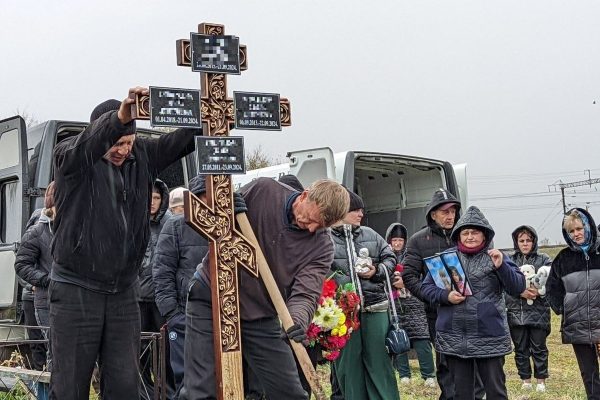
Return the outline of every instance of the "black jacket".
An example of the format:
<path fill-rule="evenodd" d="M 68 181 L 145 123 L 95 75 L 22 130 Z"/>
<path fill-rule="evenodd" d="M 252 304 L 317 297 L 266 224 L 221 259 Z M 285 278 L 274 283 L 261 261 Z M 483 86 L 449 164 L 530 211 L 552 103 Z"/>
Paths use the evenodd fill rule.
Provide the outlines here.
<path fill-rule="evenodd" d="M 352 231 L 354 246 L 357 253 L 363 247 L 368 249 L 374 265 L 377 269 L 376 273 L 369 279 L 359 278 L 364 302 L 364 306 L 368 306 L 383 302 L 388 298 L 385 291 L 386 279 L 384 274 L 388 274 L 392 276 L 396 263 L 396 258 L 391 248 L 380 235 L 370 228 L 367 227 L 355 226 Z M 334 259 L 330 270 L 335 273 L 334 278 L 339 284 L 344 284 L 352 281 L 350 273 L 355 271 L 349 265 L 349 259 L 346 244 L 346 238 L 342 225 L 331 228 L 331 233 L 334 243 Z"/>
<path fill-rule="evenodd" d="M 427 268 L 423 262 L 423 258 L 429 257 L 455 246 L 455 242 L 451 238 L 452 229 L 446 230 L 444 229 L 431 219 L 431 211 L 447 203 L 455 203 L 460 209 L 460 203 L 452 194 L 443 189 L 440 189 L 435 192 L 429 205 L 426 211 L 427 226 L 417 232 L 409 238 L 404 259 L 404 269 L 402 275 L 406 288 L 415 296 L 419 299 L 426 302 L 426 311 L 430 318 L 435 318 L 436 314 L 436 305 L 429 305 L 424 299 L 421 293 L 421 285 L 423 280 L 427 274 Z M 459 216 L 457 211 L 456 219 L 458 220 Z"/>
<path fill-rule="evenodd" d="M 585 210 L 577 208 L 579 212 L 586 216 L 590 225 L 591 242 L 587 254 L 571 240 L 567 232 L 563 228 L 563 235 L 569 247 L 561 250 L 554 260 L 550 272 L 546 285 L 546 296 L 550 305 L 555 312 L 562 315 L 561 331 L 563 344 L 595 344 L 600 343 L 600 256 L 598 234 L 594 221 L 589 213 Z"/>
<path fill-rule="evenodd" d="M 534 300 L 532 305 L 527 304 L 527 300 L 519 296 L 506 295 L 505 299 L 507 308 L 507 314 L 509 326 L 529 326 L 544 329 L 550 331 L 550 309 L 545 297 L 538 297 Z M 551 259 L 546 253 L 538 253 L 538 237 L 535 229 L 529 226 L 524 225 L 517 228 L 513 231 L 512 236 L 515 252 L 511 257 L 514 263 L 519 267 L 523 265 L 534 265 L 536 273 L 541 266 L 547 266 L 551 264 Z M 531 252 L 527 255 L 522 254 L 519 250 L 517 239 L 517 234 L 524 229 L 530 232 L 533 239 L 533 246 Z"/>
<path fill-rule="evenodd" d="M 139 137 L 135 140 L 130 157 L 118 168 L 103 158 L 112 145 L 118 141 L 121 136 L 130 132 L 130 125 L 122 125 L 118 119 L 116 111 L 106 113 L 93 122 L 81 134 L 58 143 L 54 150 L 55 198 L 57 213 L 52 251 L 54 262 L 51 279 L 73 284 L 102 293 L 117 293 L 128 289 L 136 282 L 149 237 L 149 214 L 152 185 L 159 173 L 175 161 L 194 150 L 194 135 L 201 132 L 195 129 L 180 129 L 172 133 L 162 135 L 158 140 Z"/>
<path fill-rule="evenodd" d="M 159 188 L 161 196 L 161 204 L 157 213 L 154 217 L 150 219 L 150 237 L 140 269 L 139 277 L 140 289 L 140 301 L 147 302 L 155 302 L 155 292 L 154 283 L 152 277 L 152 260 L 159 234 L 165 222 L 172 214 L 168 211 L 169 201 L 169 190 L 165 183 L 157 179 L 154 184 Z"/>
<path fill-rule="evenodd" d="M 36 288 L 34 292 L 34 304 L 36 308 L 48 308 L 48 300 L 47 296 L 50 279 L 50 273 L 52 265 L 52 257 L 50 251 L 50 246 L 53 234 L 52 229 L 52 222 L 47 216 L 42 213 L 36 223 L 29 228 L 21 239 L 21 243 L 15 259 L 15 270 L 17 275 L 30 285 Z"/>
<path fill-rule="evenodd" d="M 455 305 L 448 301 L 449 290 L 438 288 L 429 273 L 422 285 L 422 293 L 431 303 L 440 303 L 436 325 L 435 347 L 438 352 L 464 358 L 486 358 L 506 355 L 511 352 L 511 339 L 506 315 L 503 291 L 516 296 L 525 290 L 525 277 L 509 257 L 505 256 L 502 265 L 496 269 L 490 257 L 487 253 L 494 236 L 493 228 L 477 207 L 470 207 L 457 223 L 451 236 L 456 241 L 462 227 L 473 226 L 485 233 L 486 246 L 475 254 L 466 254 L 459 251 L 457 253 L 463 267 L 472 292 L 463 302 Z"/>
<path fill-rule="evenodd" d="M 155 249 L 152 265 L 152 273 L 155 286 L 155 297 L 158 308 L 162 316 L 169 318 L 178 313 L 184 313 L 186 304 L 189 280 L 208 251 L 208 241 L 185 223 L 184 214 L 173 216 L 166 221 L 158 237 L 158 242 Z"/>

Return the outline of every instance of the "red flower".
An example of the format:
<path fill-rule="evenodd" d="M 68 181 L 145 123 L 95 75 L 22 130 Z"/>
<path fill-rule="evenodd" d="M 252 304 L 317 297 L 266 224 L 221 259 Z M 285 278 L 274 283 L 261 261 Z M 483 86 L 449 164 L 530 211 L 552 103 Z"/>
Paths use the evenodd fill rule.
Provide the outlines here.
<path fill-rule="evenodd" d="M 323 298 L 334 297 L 335 294 L 337 290 L 337 286 L 336 282 L 332 279 L 326 279 L 323 285 L 322 293 L 321 295 Z"/>
<path fill-rule="evenodd" d="M 397 264 L 395 268 L 395 271 L 402 273 L 404 268 L 403 264 Z"/>

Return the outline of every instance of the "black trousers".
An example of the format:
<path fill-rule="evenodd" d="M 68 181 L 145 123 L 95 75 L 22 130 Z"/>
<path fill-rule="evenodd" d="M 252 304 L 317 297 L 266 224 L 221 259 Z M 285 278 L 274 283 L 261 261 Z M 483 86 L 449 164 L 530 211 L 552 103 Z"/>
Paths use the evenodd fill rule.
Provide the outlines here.
<path fill-rule="evenodd" d="M 278 317 L 274 317 L 253 321 L 241 321 L 243 358 L 253 371 L 262 386 L 267 399 L 276 400 L 308 400 L 307 393 L 302 387 L 291 349 L 282 338 L 282 331 Z M 213 336 L 211 294 L 210 289 L 204 281 L 192 279 L 186 310 L 186 325 L 184 386 L 188 400 L 216 399 L 215 360 L 213 348 Z"/>
<path fill-rule="evenodd" d="M 29 348 L 31 352 L 31 357 L 28 361 L 31 369 L 37 370 L 41 371 L 46 363 L 46 346 L 42 343 L 29 344 Z M 23 301 L 24 322 L 28 326 L 38 326 L 35 314 L 34 301 Z M 28 338 L 34 340 L 44 340 L 42 329 L 31 328 L 27 330 Z"/>
<path fill-rule="evenodd" d="M 455 391 L 453 378 L 451 374 L 444 354 L 435 351 L 436 376 L 441 392 L 439 400 L 452 400 L 456 398 L 454 395 Z M 478 373 L 476 371 L 475 392 L 475 399 L 479 400 L 483 399 L 485 392 L 484 386 Z M 435 327 L 436 323 L 436 317 L 433 318 L 428 315 L 428 324 L 430 339 L 435 349 L 435 343 L 436 331 Z"/>
<path fill-rule="evenodd" d="M 530 379 L 532 375 L 530 359 L 533 358 L 533 376 L 537 379 L 544 379 L 548 378 L 548 349 L 546 345 L 546 339 L 549 332 L 544 329 L 527 326 L 513 326 L 509 328 L 515 348 L 515 361 L 519 376 L 523 380 Z"/>
<path fill-rule="evenodd" d="M 508 399 L 506 387 L 506 378 L 503 370 L 504 362 L 504 356 L 487 358 L 479 358 L 475 359 L 471 358 L 466 359 L 458 357 L 446 355 L 446 360 L 452 375 L 455 389 L 454 400 L 472 400 L 476 399 L 475 388 L 478 373 L 484 386 L 487 400 L 504 400 Z"/>
<path fill-rule="evenodd" d="M 575 353 L 585 388 L 588 400 L 600 400 L 600 382 L 599 369 L 598 354 L 595 346 L 584 344 L 572 344 Z"/>
<path fill-rule="evenodd" d="M 138 302 L 138 290 L 136 284 L 122 293 L 112 294 L 96 293 L 78 286 L 55 281 L 51 281 L 49 289 L 51 337 L 53 349 L 53 368 L 51 379 L 50 399 L 59 400 L 88 400 L 90 391 L 90 382 L 96 359 L 100 361 L 100 390 L 102 400 L 129 399 L 139 399 L 139 384 L 140 316 Z"/>

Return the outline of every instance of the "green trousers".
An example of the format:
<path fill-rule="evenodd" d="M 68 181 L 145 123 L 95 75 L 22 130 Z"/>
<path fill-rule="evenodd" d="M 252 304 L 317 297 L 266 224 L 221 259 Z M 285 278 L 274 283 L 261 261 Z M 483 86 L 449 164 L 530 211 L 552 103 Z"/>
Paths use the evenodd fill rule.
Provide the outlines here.
<path fill-rule="evenodd" d="M 435 378 L 435 371 L 432 348 L 429 339 L 418 339 L 414 340 L 411 340 L 411 347 L 414 348 L 417 354 L 421 376 L 424 380 L 428 378 Z M 408 353 L 395 356 L 393 363 L 395 369 L 399 372 L 400 378 L 406 377 L 411 378 L 411 372 L 409 364 Z"/>
<path fill-rule="evenodd" d="M 399 400 L 399 395 L 395 372 L 392 365 L 392 361 L 385 349 L 385 340 L 389 326 L 388 312 L 379 312 L 375 313 L 361 312 L 360 317 L 361 327 L 351 335 L 350 339 L 341 352 L 340 356 L 334 363 L 335 372 L 345 400 Z"/>

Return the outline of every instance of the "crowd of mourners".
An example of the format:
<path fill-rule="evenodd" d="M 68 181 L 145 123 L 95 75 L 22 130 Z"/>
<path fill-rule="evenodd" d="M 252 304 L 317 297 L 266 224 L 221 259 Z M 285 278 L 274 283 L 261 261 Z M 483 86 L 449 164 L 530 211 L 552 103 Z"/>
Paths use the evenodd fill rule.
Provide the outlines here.
<path fill-rule="evenodd" d="M 331 399 L 364 400 L 393 400 L 416 384 L 441 390 L 440 399 L 507 399 L 505 357 L 513 352 L 524 395 L 528 391 L 545 392 L 549 376 L 547 338 L 550 332 L 550 311 L 561 316 L 562 342 L 572 345 L 588 399 L 600 399 L 598 348 L 600 341 L 600 260 L 598 230 L 590 213 L 575 207 L 564 216 L 562 230 L 567 246 L 553 259 L 538 250 L 538 236 L 533 226 L 521 225 L 512 232 L 513 252 L 500 251 L 494 247 L 494 229 L 478 207 L 462 208 L 459 200 L 445 189 L 436 189 L 426 210 L 423 229 L 410 233 L 401 222 L 392 221 L 384 237 L 361 223 L 366 209 L 361 196 L 330 180 L 319 180 L 306 189 L 292 174 L 279 179 L 259 178 L 233 194 L 233 214 L 246 213 L 294 322 L 284 331 L 263 283 L 244 270 L 238 271 L 245 395 L 247 399 L 309 399 L 310 388 L 289 346 L 290 341 L 306 344 L 306 331 L 314 315 L 325 278 L 332 277 L 340 284 L 352 282 L 360 293 L 359 329 L 354 332 L 336 360 L 330 362 Z M 130 114 L 131 96 L 122 101 L 109 100 L 94 108 L 87 130 L 58 144 L 54 152 L 54 180 L 46 189 L 44 208 L 33 213 L 16 255 L 15 269 L 23 287 L 22 298 L 26 325 L 43 327 L 29 330 L 30 339 L 41 333 L 48 343 L 34 346 L 32 367 L 51 371 L 50 399 L 88 399 L 92 375 L 98 376 L 101 399 L 154 399 L 153 355 L 140 343 L 141 332 L 158 332 L 165 326 L 168 339 L 166 387 L 168 399 L 216 399 L 209 242 L 184 222 L 184 190 L 207 202 L 205 176 L 191 178 L 188 187 L 169 190 L 157 175 L 172 163 L 194 150 L 194 138 L 201 130 L 181 129 L 157 139 L 135 138 L 135 122 Z M 384 345 L 390 325 L 390 302 L 394 303 L 418 361 L 420 377 L 412 377 L 408 354 L 389 356 Z M 465 273 L 464 280 L 456 270 L 450 272 L 455 288 L 438 286 L 423 260 L 445 251 L 455 251 Z M 550 267 L 544 289 L 532 284 L 522 267 L 534 272 Z M 357 249 L 367 248 L 372 262 L 364 271 L 353 268 Z M 317 349 L 308 349 L 313 363 L 324 362 Z M 147 94 L 145 88 L 134 88 L 129 94 Z"/>

